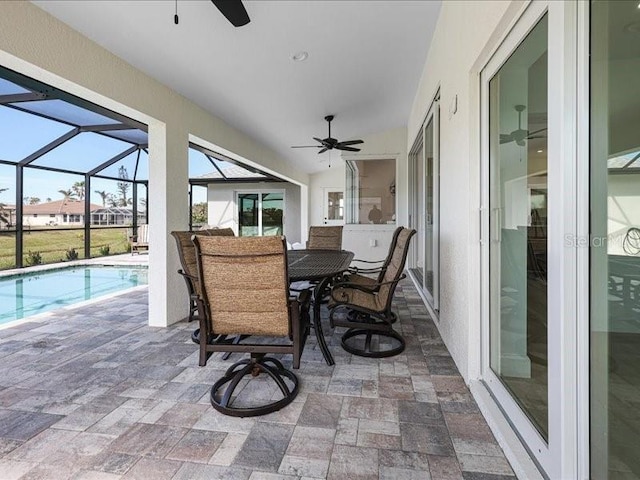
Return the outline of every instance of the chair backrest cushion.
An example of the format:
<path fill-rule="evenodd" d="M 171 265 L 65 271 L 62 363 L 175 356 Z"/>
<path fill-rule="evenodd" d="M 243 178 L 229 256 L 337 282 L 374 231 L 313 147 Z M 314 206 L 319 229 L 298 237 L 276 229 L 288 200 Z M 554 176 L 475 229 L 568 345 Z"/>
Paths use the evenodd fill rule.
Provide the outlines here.
<path fill-rule="evenodd" d="M 230 228 L 214 229 L 201 230 L 196 232 L 188 231 L 172 231 L 171 234 L 176 240 L 182 269 L 191 279 L 196 294 L 200 295 L 201 293 L 198 280 L 197 282 L 198 275 L 197 262 L 195 248 L 191 239 L 193 235 L 214 236 L 234 236 L 234 231 Z"/>
<path fill-rule="evenodd" d="M 253 237 L 197 236 L 194 240 L 199 267 L 200 278 L 204 302 L 208 305 L 213 333 L 218 334 L 243 334 L 265 336 L 285 336 L 289 334 L 288 283 L 286 244 L 282 236 Z"/>
<path fill-rule="evenodd" d="M 395 248 L 390 253 L 386 269 L 381 283 L 390 282 L 397 282 L 403 273 L 411 238 L 417 232 L 415 230 L 402 227 L 397 233 Z M 395 289 L 395 283 L 389 283 L 381 286 L 377 297 L 378 307 L 383 308 L 389 306 Z"/>
<path fill-rule="evenodd" d="M 309 236 L 307 248 L 314 250 L 318 249 L 327 250 L 342 250 L 342 236 L 343 226 L 311 226 L 309 230 Z"/>

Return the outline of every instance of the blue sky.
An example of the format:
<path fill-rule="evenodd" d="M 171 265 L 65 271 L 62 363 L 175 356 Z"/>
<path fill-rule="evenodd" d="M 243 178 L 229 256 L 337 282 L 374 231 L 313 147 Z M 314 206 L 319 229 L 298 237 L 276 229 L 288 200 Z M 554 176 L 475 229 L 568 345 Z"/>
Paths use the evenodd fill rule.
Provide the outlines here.
<path fill-rule="evenodd" d="M 9 108 L 0 106 L 0 159 L 16 163 L 73 129 L 68 125 Z M 132 144 L 85 131 L 34 161 L 34 165 L 48 166 L 84 172 L 92 169 L 129 148 Z M 24 196 L 37 197 L 43 202 L 48 198 L 55 201 L 64 197 L 58 191 L 70 189 L 74 183 L 85 180 L 83 175 L 74 175 L 54 172 L 32 168 L 24 168 Z M 0 193 L 0 203 L 15 204 L 15 169 L 13 165 L 0 164 L 0 189 L 9 189 Z M 214 171 L 214 168 L 204 155 L 196 150 L 189 149 L 189 176 L 194 177 Z M 91 202 L 101 205 L 102 200 L 95 190 L 116 194 L 116 181 L 93 178 L 91 184 Z M 102 172 L 110 176 L 117 176 L 119 165 L 125 165 L 129 176 L 133 178 L 137 153 L 135 152 Z M 138 178 L 148 179 L 148 161 L 147 154 L 142 152 L 140 159 Z M 194 190 L 194 202 L 206 202 L 206 188 L 197 186 Z M 223 170 L 231 165 L 225 162 L 218 162 Z M 144 192 L 140 191 L 139 196 L 143 198 Z M 96 115 L 91 112 L 85 111 L 89 115 Z M 185 192 L 189 190 L 186 184 Z"/>

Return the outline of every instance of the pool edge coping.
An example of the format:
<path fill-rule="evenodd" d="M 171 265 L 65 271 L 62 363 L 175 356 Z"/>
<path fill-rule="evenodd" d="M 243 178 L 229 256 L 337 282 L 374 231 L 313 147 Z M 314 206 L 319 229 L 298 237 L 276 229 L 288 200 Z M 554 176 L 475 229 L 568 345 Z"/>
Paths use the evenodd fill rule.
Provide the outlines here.
<path fill-rule="evenodd" d="M 61 307 L 57 309 L 39 313 L 31 316 L 5 323 L 0 324 L 0 331 L 8 328 L 15 327 L 28 322 L 42 323 L 52 314 L 84 307 L 89 306 L 96 303 L 114 298 L 128 293 L 132 293 L 137 291 L 148 290 L 148 285 L 139 285 L 128 289 L 127 289 L 114 292 L 98 297 Z"/>

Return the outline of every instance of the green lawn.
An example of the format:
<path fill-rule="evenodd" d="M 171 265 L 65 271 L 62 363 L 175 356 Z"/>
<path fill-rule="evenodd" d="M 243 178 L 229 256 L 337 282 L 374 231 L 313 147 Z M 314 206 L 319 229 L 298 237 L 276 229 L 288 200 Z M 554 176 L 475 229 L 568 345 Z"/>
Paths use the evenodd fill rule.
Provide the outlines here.
<path fill-rule="evenodd" d="M 65 260 L 67 251 L 74 248 L 78 254 L 78 258 L 84 258 L 84 231 L 80 229 L 76 231 L 58 231 L 52 229 L 47 231 L 29 232 L 25 230 L 23 240 L 24 265 L 27 265 L 28 252 L 39 252 L 42 258 L 42 263 L 53 263 Z M 113 229 L 94 229 L 91 233 L 91 257 L 101 256 L 100 248 L 109 245 L 109 255 L 124 253 L 128 251 L 128 231 L 126 227 Z M 0 233 L 0 269 L 15 268 L 15 233 Z"/>

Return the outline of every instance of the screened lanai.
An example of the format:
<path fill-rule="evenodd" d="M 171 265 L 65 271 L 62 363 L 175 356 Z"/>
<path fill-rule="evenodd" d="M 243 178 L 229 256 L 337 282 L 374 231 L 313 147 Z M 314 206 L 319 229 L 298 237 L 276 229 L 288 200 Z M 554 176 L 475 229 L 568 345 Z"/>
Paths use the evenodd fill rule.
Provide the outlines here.
<path fill-rule="evenodd" d="M 146 126 L 116 113 L 6 69 L 0 68 L 0 196 L 0 269 L 11 268 L 78 258 L 86 258 L 125 252 L 128 248 L 128 237 L 132 229 L 147 221 L 148 145 Z M 103 222 L 105 216 L 98 213 L 117 208 L 122 222 Z"/>
<path fill-rule="evenodd" d="M 0 67 L 0 209 L 0 269 L 12 268 L 123 253 L 129 250 L 129 238 L 136 227 L 148 221 L 148 181 L 149 175 L 148 138 L 146 125 L 77 97 L 4 68 Z M 196 229 L 208 223 L 208 189 L 215 184 L 253 184 L 259 182 L 278 183 L 280 179 L 214 151 L 195 144 L 189 144 L 189 229 Z"/>

